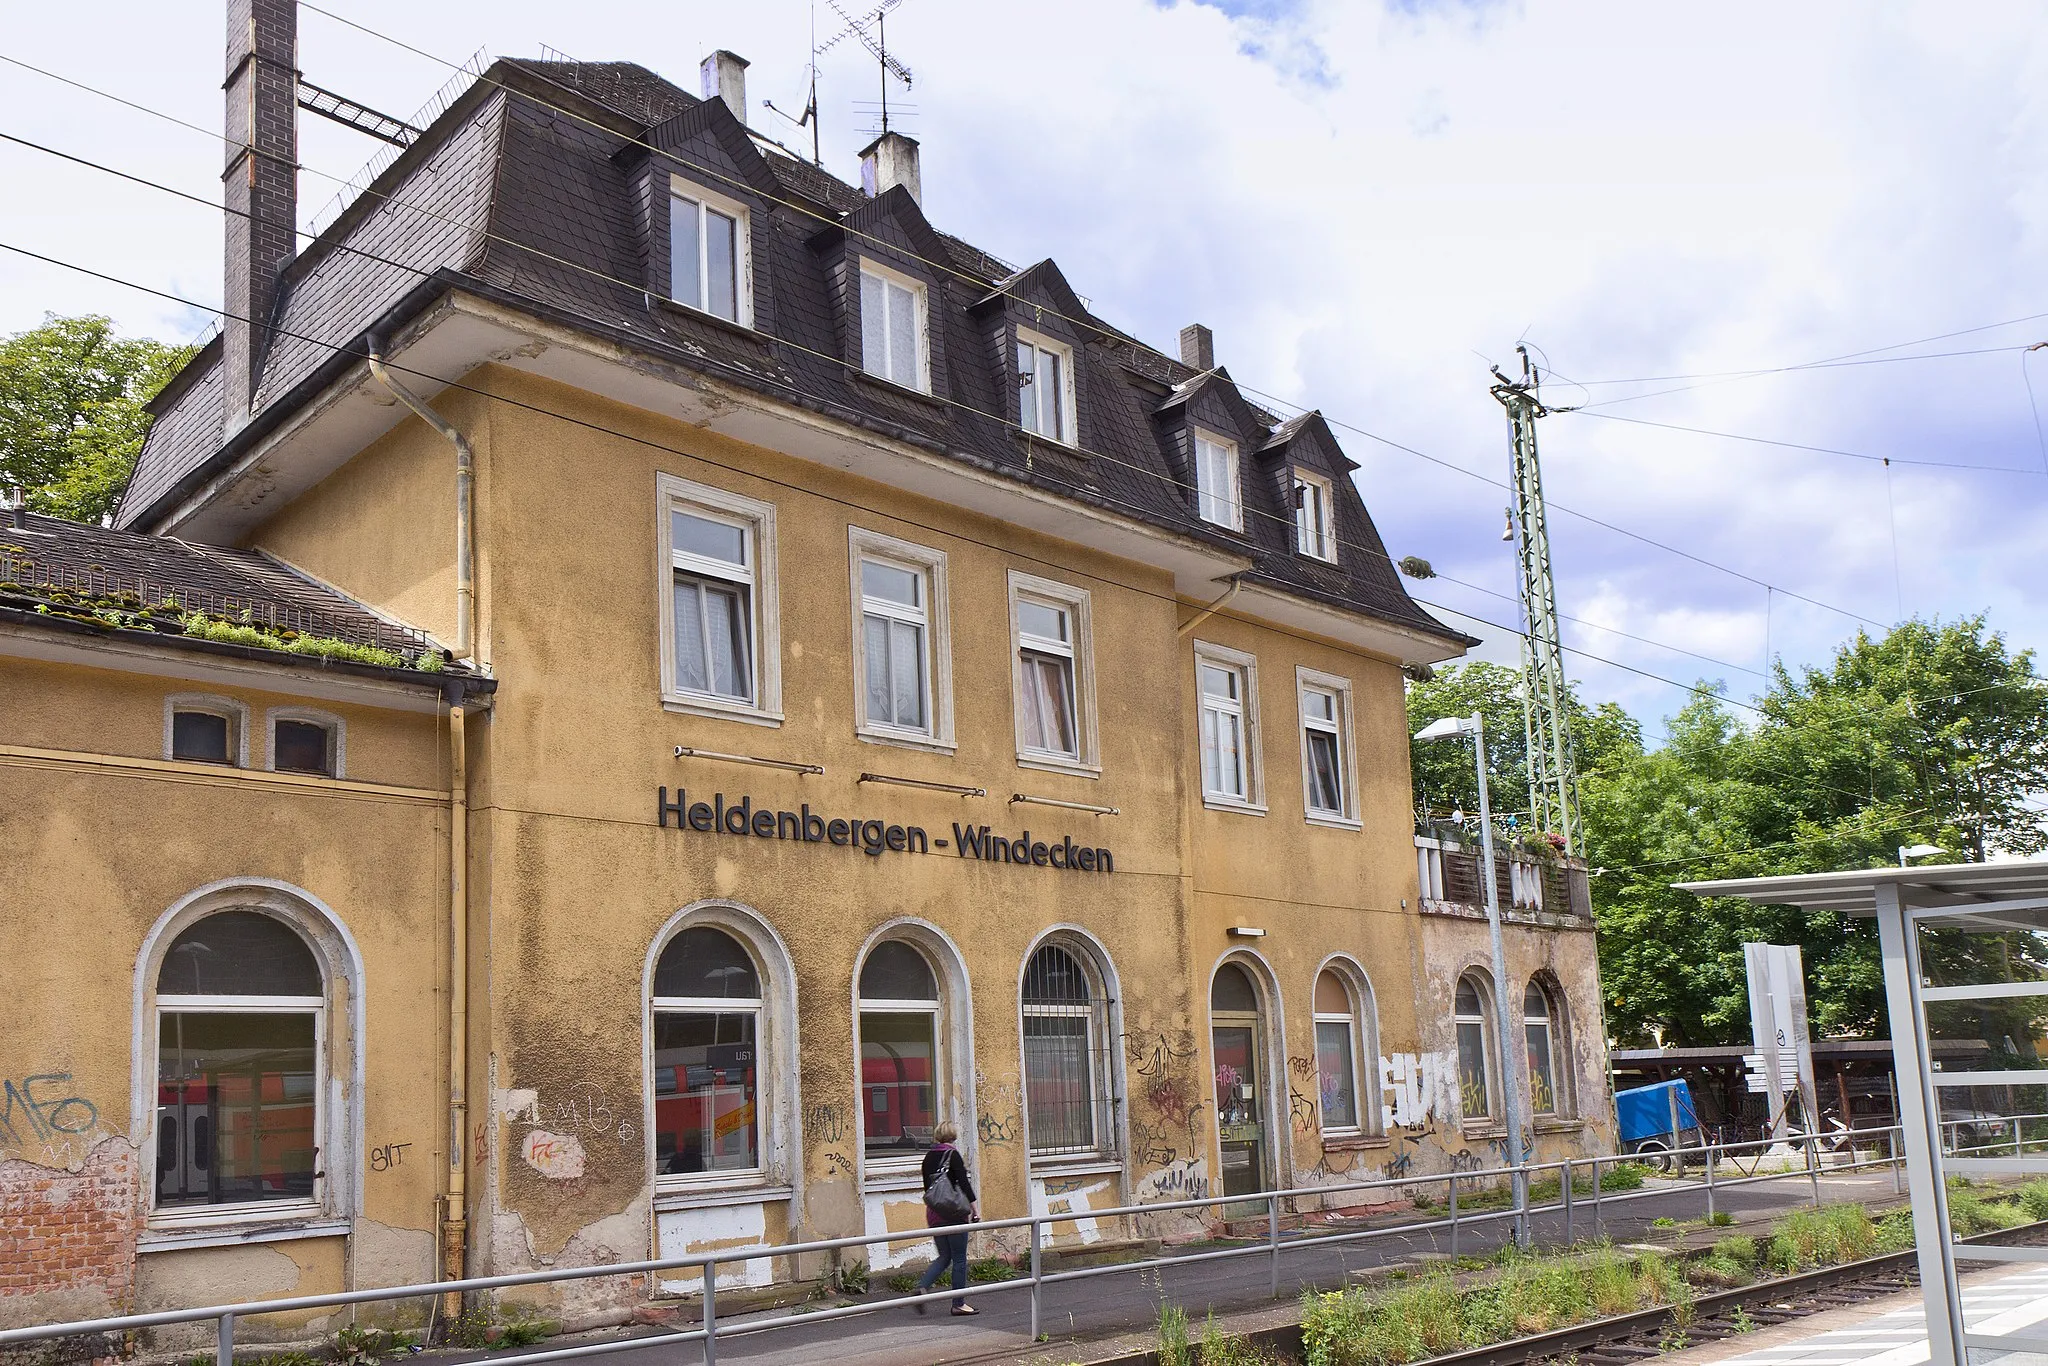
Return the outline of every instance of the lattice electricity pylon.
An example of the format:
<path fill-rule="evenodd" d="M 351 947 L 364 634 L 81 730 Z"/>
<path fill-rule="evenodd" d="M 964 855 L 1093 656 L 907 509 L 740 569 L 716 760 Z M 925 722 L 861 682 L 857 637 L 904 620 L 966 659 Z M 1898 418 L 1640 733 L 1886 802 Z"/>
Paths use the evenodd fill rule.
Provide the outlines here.
<path fill-rule="evenodd" d="M 1512 475 L 1509 523 L 1516 549 L 1525 632 L 1522 639 L 1524 712 L 1531 813 L 1540 831 L 1562 834 L 1569 853 L 1583 853 L 1576 768 L 1571 735 L 1558 614 L 1537 448 L 1536 419 L 1547 413 L 1537 394 L 1537 379 L 1525 348 L 1517 346 L 1523 362 L 1523 379 L 1512 381 L 1495 368 L 1491 393 L 1506 409 L 1511 435 Z"/>

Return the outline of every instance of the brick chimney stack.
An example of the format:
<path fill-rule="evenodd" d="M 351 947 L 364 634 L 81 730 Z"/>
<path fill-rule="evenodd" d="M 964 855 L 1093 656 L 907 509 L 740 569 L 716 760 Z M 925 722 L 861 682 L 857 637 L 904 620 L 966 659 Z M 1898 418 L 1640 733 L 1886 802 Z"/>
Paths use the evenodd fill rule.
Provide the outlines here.
<path fill-rule="evenodd" d="M 230 432 L 248 419 L 260 360 L 268 347 L 280 271 L 296 254 L 296 0 L 227 0 L 225 131 L 230 150 L 223 175 L 225 214 L 223 370 L 226 426 Z"/>
<path fill-rule="evenodd" d="M 1179 336 L 1179 346 L 1182 363 L 1194 369 L 1205 372 L 1216 369 L 1213 333 L 1207 326 L 1195 322 L 1181 329 Z"/>

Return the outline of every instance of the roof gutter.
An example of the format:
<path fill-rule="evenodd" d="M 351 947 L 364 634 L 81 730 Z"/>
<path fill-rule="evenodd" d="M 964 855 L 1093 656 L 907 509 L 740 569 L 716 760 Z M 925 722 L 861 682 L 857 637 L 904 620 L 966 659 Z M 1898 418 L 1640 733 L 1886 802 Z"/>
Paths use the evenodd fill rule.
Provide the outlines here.
<path fill-rule="evenodd" d="M 373 338 L 368 353 L 368 369 L 377 382 L 454 446 L 456 457 L 456 642 L 450 653 L 454 659 L 468 661 L 473 659 L 474 625 L 473 449 L 466 437 L 451 423 L 390 374 L 383 361 L 381 343 Z"/>

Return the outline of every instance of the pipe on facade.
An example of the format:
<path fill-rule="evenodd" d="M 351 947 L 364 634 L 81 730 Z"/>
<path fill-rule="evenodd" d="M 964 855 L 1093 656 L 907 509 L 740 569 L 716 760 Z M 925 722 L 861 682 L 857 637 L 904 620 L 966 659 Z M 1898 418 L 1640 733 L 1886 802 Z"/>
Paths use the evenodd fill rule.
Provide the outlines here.
<path fill-rule="evenodd" d="M 473 657 L 474 633 L 473 449 L 468 441 L 456 427 L 391 375 L 384 363 L 380 349 L 372 345 L 367 356 L 371 375 L 404 405 L 451 443 L 456 453 L 456 566 L 457 588 L 455 646 L 449 653 L 456 660 L 469 660 Z"/>
<path fill-rule="evenodd" d="M 1177 627 L 1177 638 L 1184 638 L 1209 618 L 1229 605 L 1239 593 L 1243 585 L 1242 574 L 1233 574 L 1228 579 L 1229 587 L 1224 593 L 1200 610 L 1191 619 Z"/>
<path fill-rule="evenodd" d="M 468 910 L 466 884 L 467 787 L 465 717 L 459 685 L 452 685 L 449 698 L 450 776 L 450 856 L 449 1159 L 446 1196 L 441 1225 L 442 1275 L 456 1281 L 466 1274 L 467 1211 L 466 1182 L 468 1120 L 466 1097 L 467 1043 Z M 447 1292 L 442 1309 L 443 1321 L 451 1326 L 460 1318 L 462 1307 L 460 1292 Z"/>

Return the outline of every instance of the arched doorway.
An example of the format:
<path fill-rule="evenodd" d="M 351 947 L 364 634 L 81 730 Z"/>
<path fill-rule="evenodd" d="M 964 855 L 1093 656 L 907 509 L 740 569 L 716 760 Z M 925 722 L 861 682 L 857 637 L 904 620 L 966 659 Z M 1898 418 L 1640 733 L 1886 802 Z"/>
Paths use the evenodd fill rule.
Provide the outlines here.
<path fill-rule="evenodd" d="M 1270 1163 L 1271 1123 L 1266 1096 L 1265 1027 L 1258 990 L 1246 969 L 1234 961 L 1219 965 L 1212 980 L 1210 1005 L 1215 1096 L 1220 1152 L 1220 1182 L 1223 1195 L 1252 1195 L 1267 1189 Z"/>

